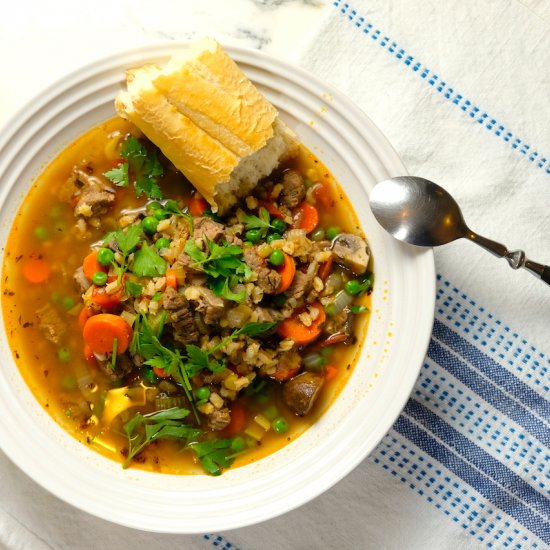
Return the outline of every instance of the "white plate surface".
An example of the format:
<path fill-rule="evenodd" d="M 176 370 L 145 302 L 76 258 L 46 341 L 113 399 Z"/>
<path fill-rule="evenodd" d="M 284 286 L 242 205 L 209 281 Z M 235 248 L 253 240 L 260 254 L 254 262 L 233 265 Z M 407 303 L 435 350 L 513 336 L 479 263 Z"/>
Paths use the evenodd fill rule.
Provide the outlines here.
<path fill-rule="evenodd" d="M 88 449 L 62 430 L 44 411 L 26 386 L 12 358 L 2 323 L 0 330 L 0 447 L 21 469 L 47 490 L 74 506 L 109 521 L 143 530 L 176 533 L 200 533 L 235 528 L 267 520 L 301 505 L 323 493 L 353 469 L 373 450 L 395 421 L 410 394 L 425 355 L 433 321 L 435 286 L 433 252 L 404 246 L 383 233 L 368 208 L 368 193 L 377 181 L 406 172 L 393 149 L 369 119 L 341 93 L 302 70 L 253 50 L 228 47 L 229 53 L 279 111 L 309 149 L 322 160 L 344 188 L 356 210 L 374 253 L 376 278 L 371 321 L 361 358 L 342 393 L 321 420 L 295 441 L 278 452 L 251 465 L 227 471 L 221 477 L 197 476 L 170 476 L 126 469 Z M 4 244 L 16 211 L 35 178 L 63 148 L 87 130 L 114 115 L 113 98 L 122 87 L 125 69 L 149 62 L 163 61 L 185 44 L 167 43 L 119 54 L 79 70 L 40 95 L 8 123 L 0 139 L 0 243 Z"/>

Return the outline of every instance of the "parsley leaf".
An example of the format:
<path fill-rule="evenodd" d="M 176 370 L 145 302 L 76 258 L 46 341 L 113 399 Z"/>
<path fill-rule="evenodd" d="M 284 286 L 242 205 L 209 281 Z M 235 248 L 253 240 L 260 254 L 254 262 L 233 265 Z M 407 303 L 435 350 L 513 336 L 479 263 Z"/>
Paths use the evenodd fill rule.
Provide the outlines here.
<path fill-rule="evenodd" d="M 369 308 L 365 306 L 357 305 L 353 305 L 350 309 L 351 313 L 356 314 L 364 313 L 369 311 Z"/>
<path fill-rule="evenodd" d="M 231 287 L 238 283 L 246 281 L 252 274 L 252 270 L 248 264 L 242 260 L 243 250 L 238 246 L 223 241 L 220 245 L 206 238 L 207 252 L 203 252 L 193 240 L 188 240 L 185 245 L 184 250 L 194 262 L 192 266 L 201 268 L 209 277 L 207 284 L 215 294 L 240 303 L 247 296 L 242 293 L 233 293 Z"/>
<path fill-rule="evenodd" d="M 202 434 L 201 430 L 180 422 L 189 415 L 189 410 L 175 407 L 145 415 L 138 413 L 129 421 L 123 426 L 128 439 L 128 454 L 123 466 L 126 469 L 134 457 L 138 454 L 148 445 L 154 441 L 163 438 L 171 438 L 184 440 L 187 443 L 191 440 L 195 439 Z"/>
<path fill-rule="evenodd" d="M 195 345 L 190 344 L 186 346 L 186 350 L 188 361 L 185 365 L 188 375 L 192 377 L 202 370 L 207 369 L 214 373 L 222 372 L 226 368 L 223 362 L 216 360 L 210 360 L 209 357 L 210 353 L 202 350 L 202 349 Z"/>
<path fill-rule="evenodd" d="M 117 230 L 113 235 L 121 252 L 126 255 L 130 254 L 133 250 L 139 243 L 141 241 L 142 233 L 142 229 L 140 225 L 132 225 L 125 231 L 122 229 Z"/>
<path fill-rule="evenodd" d="M 209 441 L 199 442 L 192 442 L 187 446 L 194 451 L 206 472 L 214 476 L 219 476 L 222 472 L 222 468 L 229 468 L 234 461 L 232 445 L 233 439 L 228 438 Z"/>
<path fill-rule="evenodd" d="M 143 277 L 152 277 L 165 275 L 167 262 L 162 258 L 148 246 L 146 242 L 143 242 L 141 248 L 135 253 L 132 271 L 135 275 Z"/>
<path fill-rule="evenodd" d="M 259 217 L 254 215 L 248 214 L 242 214 L 240 217 L 240 221 L 245 224 L 245 229 L 258 229 L 266 231 L 273 227 L 270 222 L 270 217 L 269 213 L 266 208 L 262 207 L 259 210 Z"/>
<path fill-rule="evenodd" d="M 238 330 L 238 334 L 242 334 L 250 337 L 254 337 L 264 333 L 268 331 L 278 324 L 275 322 L 250 322 L 245 324 L 242 328 Z"/>
<path fill-rule="evenodd" d="M 135 136 L 129 136 L 125 141 L 121 149 L 121 156 L 127 160 L 130 168 L 135 178 L 134 185 L 138 199 L 143 193 L 147 198 L 158 199 L 162 199 L 163 195 L 157 181 L 159 177 L 162 177 L 164 172 L 163 167 L 158 158 L 157 148 L 148 149 Z"/>
<path fill-rule="evenodd" d="M 132 281 L 127 280 L 125 284 L 126 290 L 129 295 L 133 297 L 137 297 L 141 296 L 143 289 L 143 285 Z"/>
<path fill-rule="evenodd" d="M 124 162 L 125 163 L 120 163 L 117 167 L 110 170 L 102 174 L 109 179 L 114 185 L 122 187 L 128 187 L 129 183 L 129 167 L 128 163 Z"/>

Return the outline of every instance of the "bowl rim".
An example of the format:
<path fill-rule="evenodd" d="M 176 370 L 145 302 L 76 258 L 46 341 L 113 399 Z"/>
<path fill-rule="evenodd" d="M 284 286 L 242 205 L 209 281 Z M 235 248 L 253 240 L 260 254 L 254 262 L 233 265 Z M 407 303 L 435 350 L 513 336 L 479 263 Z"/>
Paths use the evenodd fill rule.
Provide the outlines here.
<path fill-rule="evenodd" d="M 140 54 L 166 56 L 167 52 L 187 47 L 189 41 L 173 41 L 131 48 L 100 58 L 68 73 L 47 87 L 9 118 L 0 130 L 0 152 L 8 147 L 11 140 L 35 115 L 45 108 L 61 94 L 101 71 L 113 70 L 123 60 Z M 368 129 L 373 140 L 369 145 L 376 147 L 376 155 L 384 165 L 403 174 L 407 173 L 401 160 L 385 136 L 364 112 L 341 91 L 301 67 L 255 49 L 221 44 L 238 64 L 244 62 L 260 63 L 262 67 L 266 65 L 275 66 L 311 83 L 314 88 L 326 90 L 339 104 L 350 120 L 359 121 Z M 366 453 L 360 454 L 350 461 L 342 472 L 309 493 L 297 498 L 294 503 L 272 513 L 267 513 L 249 522 L 242 520 L 231 525 L 224 525 L 213 530 L 241 527 L 270 519 L 304 504 L 330 488 L 353 470 L 375 447 L 389 430 L 407 402 L 419 373 L 430 339 L 433 321 L 433 314 L 430 322 L 423 318 L 423 332 L 419 333 L 419 343 L 411 357 L 412 368 L 407 379 L 395 394 L 391 413 L 373 427 L 375 436 L 371 435 L 371 449 Z M 413 255 L 421 261 L 425 276 L 424 293 L 430 301 L 426 309 L 433 311 L 435 307 L 435 264 L 432 250 L 413 247 Z M 106 515 L 99 514 L 81 503 L 77 503 L 36 475 L 30 475 L 34 481 L 63 500 L 79 509 L 111 521 Z M 130 527 L 151 531 L 181 533 L 205 533 L 204 527 L 198 530 L 179 530 L 172 528 L 139 525 L 134 521 L 116 522 Z M 8 457 L 17 464 L 15 449 L 10 449 L 0 431 L 0 442 Z"/>

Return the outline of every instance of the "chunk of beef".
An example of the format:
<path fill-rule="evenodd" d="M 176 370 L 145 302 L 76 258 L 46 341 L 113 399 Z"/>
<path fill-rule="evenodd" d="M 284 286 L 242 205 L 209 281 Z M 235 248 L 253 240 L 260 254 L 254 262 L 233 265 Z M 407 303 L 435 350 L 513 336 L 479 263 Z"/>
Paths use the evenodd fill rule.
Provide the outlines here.
<path fill-rule="evenodd" d="M 192 312 L 188 301 L 183 295 L 178 293 L 175 289 L 168 287 L 163 295 L 163 308 L 168 312 L 167 321 L 172 324 L 174 341 L 184 344 L 189 344 L 197 342 L 199 338 L 199 332 L 194 320 L 193 312 Z"/>
<path fill-rule="evenodd" d="M 285 403 L 292 412 L 299 416 L 304 416 L 309 413 L 319 395 L 324 382 L 324 375 L 314 372 L 304 372 L 285 383 L 283 390 L 283 398 Z"/>
<path fill-rule="evenodd" d="M 76 284 L 81 294 L 85 293 L 91 285 L 90 281 L 86 277 L 82 266 L 80 266 L 75 272 L 73 277 Z"/>
<path fill-rule="evenodd" d="M 196 304 L 195 306 L 195 310 L 203 315 L 204 323 L 211 325 L 217 324 L 217 323 L 223 315 L 225 311 L 225 303 L 223 299 L 215 295 L 211 290 L 204 286 L 190 286 L 185 289 L 185 297 L 190 301 Z"/>
<path fill-rule="evenodd" d="M 357 274 L 363 274 L 366 272 L 370 257 L 370 250 L 365 240 L 356 235 L 346 233 L 342 233 L 333 239 L 332 248 L 336 262 L 348 268 Z"/>
<path fill-rule="evenodd" d="M 113 368 L 110 355 L 104 359 L 100 359 L 96 355 L 97 363 L 102 372 L 109 377 L 112 381 L 118 380 L 127 375 L 134 369 L 134 362 L 128 353 L 127 353 L 117 355 L 115 368 Z"/>
<path fill-rule="evenodd" d="M 244 249 L 244 261 L 250 266 L 257 276 L 256 284 L 261 288 L 264 293 L 269 294 L 274 294 L 279 286 L 281 280 L 281 276 L 276 270 L 268 268 L 265 260 L 258 255 L 255 247 L 248 247 Z"/>
<path fill-rule="evenodd" d="M 85 169 L 78 167 L 74 167 L 71 177 L 71 180 L 75 189 L 74 197 L 78 198 L 74 209 L 75 216 L 89 217 L 105 213 L 115 200 L 115 192 L 100 177 L 93 175 L 93 170 L 90 166 Z"/>
<path fill-rule="evenodd" d="M 223 408 L 219 410 L 215 410 L 212 414 L 208 416 L 208 425 L 212 430 L 217 431 L 222 430 L 228 426 L 231 421 L 231 417 L 230 412 L 228 408 Z"/>
<path fill-rule="evenodd" d="M 309 265 L 307 271 L 303 272 L 299 270 L 296 271 L 294 278 L 290 286 L 285 293 L 289 297 L 299 300 L 301 298 L 311 290 L 313 282 L 318 270 L 318 262 L 312 261 Z"/>
<path fill-rule="evenodd" d="M 283 189 L 281 193 L 281 200 L 282 204 L 290 208 L 294 208 L 300 204 L 304 200 L 306 193 L 306 187 L 302 176 L 297 172 L 293 170 L 287 170 L 283 176 Z"/>
<path fill-rule="evenodd" d="M 198 217 L 193 220 L 193 239 L 197 239 L 205 237 L 213 241 L 218 241 L 224 234 L 224 226 L 208 217 Z"/>
<path fill-rule="evenodd" d="M 43 334 L 46 339 L 55 344 L 59 344 L 63 335 L 67 332 L 67 327 L 57 311 L 51 304 L 48 303 L 35 312 L 39 322 L 38 325 Z"/>

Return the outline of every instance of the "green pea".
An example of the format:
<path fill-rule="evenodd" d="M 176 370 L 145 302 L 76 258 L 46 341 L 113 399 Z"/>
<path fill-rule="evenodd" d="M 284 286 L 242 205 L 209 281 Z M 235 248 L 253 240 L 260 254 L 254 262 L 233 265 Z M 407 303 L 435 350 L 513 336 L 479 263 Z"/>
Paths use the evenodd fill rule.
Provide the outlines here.
<path fill-rule="evenodd" d="M 204 386 L 200 387 L 195 390 L 195 395 L 198 400 L 206 400 L 210 397 L 210 393 L 211 393 L 208 387 Z"/>
<path fill-rule="evenodd" d="M 57 204 L 52 207 L 47 215 L 51 218 L 58 218 L 60 217 L 62 213 L 62 209 L 61 205 Z"/>
<path fill-rule="evenodd" d="M 77 385 L 77 381 L 75 377 L 72 375 L 65 375 L 62 380 L 62 385 L 63 389 L 68 390 L 68 391 L 76 389 Z"/>
<path fill-rule="evenodd" d="M 162 237 L 156 241 L 155 245 L 157 249 L 165 249 L 170 247 L 170 241 L 168 238 Z"/>
<path fill-rule="evenodd" d="M 246 445 L 245 439 L 243 437 L 237 436 L 232 439 L 231 443 L 231 447 L 232 451 L 239 452 L 245 449 Z"/>
<path fill-rule="evenodd" d="M 152 217 L 158 221 L 161 221 L 165 219 L 169 216 L 169 213 L 165 210 L 163 209 L 159 209 L 155 211 Z"/>
<path fill-rule="evenodd" d="M 95 285 L 100 286 L 104 286 L 107 282 L 107 274 L 101 271 L 95 272 L 92 277 L 92 281 Z"/>
<path fill-rule="evenodd" d="M 153 212 L 162 208 L 162 206 L 159 202 L 155 201 L 148 203 L 146 207 L 148 211 L 152 211 Z"/>
<path fill-rule="evenodd" d="M 158 380 L 157 376 L 154 372 L 152 367 L 147 367 L 142 370 L 143 379 L 147 382 L 151 384 L 156 384 Z"/>
<path fill-rule="evenodd" d="M 155 233 L 156 233 L 159 219 L 158 221 L 155 217 L 150 216 L 146 216 L 142 221 L 142 224 L 141 224 L 144 232 L 151 235 Z"/>
<path fill-rule="evenodd" d="M 263 413 L 264 416 L 271 421 L 278 417 L 278 410 L 276 406 L 275 405 L 271 405 L 271 406 L 264 410 Z"/>
<path fill-rule="evenodd" d="M 341 229 L 340 228 L 336 226 L 331 226 L 333 227 L 329 227 L 326 231 L 326 236 L 329 240 L 333 240 L 335 237 L 341 233 Z"/>
<path fill-rule="evenodd" d="M 260 240 L 261 236 L 261 232 L 257 229 L 251 229 L 245 232 L 245 238 L 249 241 L 253 243 L 257 243 Z"/>
<path fill-rule="evenodd" d="M 285 222 L 279 218 L 274 218 L 271 223 L 272 228 L 278 233 L 281 234 L 286 230 L 287 226 Z"/>
<path fill-rule="evenodd" d="M 243 247 L 248 247 L 246 248 L 253 246 L 253 243 L 249 241 L 244 241 L 243 243 Z"/>
<path fill-rule="evenodd" d="M 109 266 L 114 262 L 115 256 L 113 251 L 107 248 L 102 248 L 98 250 L 96 258 L 99 264 L 103 266 Z"/>
<path fill-rule="evenodd" d="M 44 240 L 48 239 L 49 235 L 49 232 L 47 228 L 43 226 L 39 226 L 35 228 L 34 233 L 35 237 L 40 240 Z"/>
<path fill-rule="evenodd" d="M 323 228 L 317 228 L 311 235 L 311 239 L 314 241 L 321 241 L 325 239 L 325 232 Z"/>
<path fill-rule="evenodd" d="M 325 346 L 319 350 L 319 354 L 324 358 L 326 358 L 330 357 L 334 350 L 333 350 L 332 346 Z"/>
<path fill-rule="evenodd" d="M 283 264 L 285 260 L 285 257 L 283 252 L 279 250 L 275 250 L 270 254 L 269 258 L 269 262 L 274 266 L 279 266 Z"/>
<path fill-rule="evenodd" d="M 282 239 L 282 236 L 279 234 L 277 233 L 273 233 L 267 236 L 266 241 L 270 245 L 273 241 Z"/>
<path fill-rule="evenodd" d="M 347 293 L 353 296 L 354 296 L 360 293 L 362 288 L 361 289 L 361 284 L 358 280 L 354 279 L 350 279 L 352 280 L 347 281 L 344 288 L 346 292 Z"/>
<path fill-rule="evenodd" d="M 67 310 L 69 310 L 73 308 L 75 304 L 75 301 L 70 297 L 64 297 L 61 301 L 63 307 Z"/>
<path fill-rule="evenodd" d="M 69 362 L 71 358 L 71 354 L 69 350 L 67 348 L 63 347 L 58 349 L 57 354 L 59 360 L 64 363 L 68 363 Z"/>
<path fill-rule="evenodd" d="M 180 207 L 177 201 L 172 199 L 170 199 L 165 201 L 165 205 L 164 208 L 169 211 L 181 211 Z"/>
<path fill-rule="evenodd" d="M 288 423 L 284 418 L 281 417 L 275 418 L 272 423 L 272 427 L 275 432 L 279 434 L 283 434 L 287 432 L 289 427 Z"/>

